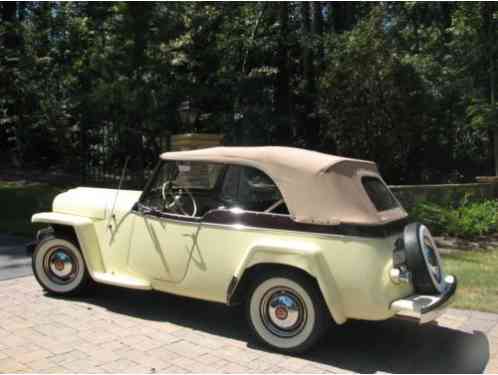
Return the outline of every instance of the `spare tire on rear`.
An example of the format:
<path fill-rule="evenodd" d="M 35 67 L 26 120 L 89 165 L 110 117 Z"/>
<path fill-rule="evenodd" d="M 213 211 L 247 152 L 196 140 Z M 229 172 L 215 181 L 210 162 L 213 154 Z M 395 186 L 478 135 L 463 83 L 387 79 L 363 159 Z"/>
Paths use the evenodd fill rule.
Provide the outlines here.
<path fill-rule="evenodd" d="M 406 226 L 404 230 L 404 244 L 408 268 L 411 272 L 414 285 L 416 292 L 423 294 L 439 294 L 444 291 L 445 285 L 443 274 L 442 265 L 438 249 L 432 236 L 429 230 L 426 226 L 419 223 L 411 223 Z"/>

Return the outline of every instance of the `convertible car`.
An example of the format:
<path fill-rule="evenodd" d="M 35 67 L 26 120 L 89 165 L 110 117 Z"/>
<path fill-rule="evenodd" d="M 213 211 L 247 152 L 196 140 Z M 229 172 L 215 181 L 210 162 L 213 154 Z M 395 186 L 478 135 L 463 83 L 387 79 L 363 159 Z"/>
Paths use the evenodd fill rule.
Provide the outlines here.
<path fill-rule="evenodd" d="M 119 190 L 79 187 L 60 194 L 54 199 L 52 212 L 38 213 L 32 217 L 32 223 L 46 223 L 49 227 L 39 231 L 32 257 L 33 271 L 40 285 L 48 292 L 59 295 L 74 295 L 83 291 L 93 282 L 109 284 L 136 289 L 154 290 L 231 305 L 244 303 L 249 324 L 256 337 L 271 348 L 283 352 L 302 352 L 315 343 L 331 324 L 342 324 L 349 319 L 382 320 L 398 315 L 424 323 L 435 319 L 450 301 L 456 290 L 456 277 L 444 273 L 437 247 L 427 226 L 411 222 L 404 209 L 386 185 L 373 162 L 340 157 L 301 149 L 282 147 L 217 147 L 199 150 L 162 153 L 154 173 L 142 191 Z"/>

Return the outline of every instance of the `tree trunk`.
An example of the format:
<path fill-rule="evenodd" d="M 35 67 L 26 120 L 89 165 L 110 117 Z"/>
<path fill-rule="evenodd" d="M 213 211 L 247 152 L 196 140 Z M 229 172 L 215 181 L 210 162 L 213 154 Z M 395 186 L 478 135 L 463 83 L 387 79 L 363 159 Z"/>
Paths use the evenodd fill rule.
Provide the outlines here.
<path fill-rule="evenodd" d="M 4 47 L 12 50 L 16 48 L 18 44 L 18 36 L 15 27 L 16 17 L 18 4 L 14 1 L 12 2 L 3 2 L 2 7 L 2 23 L 9 23 L 7 30 L 4 35 Z"/>
<path fill-rule="evenodd" d="M 310 3 L 305 1 L 302 5 L 302 9 L 303 31 L 306 38 L 304 45 L 302 46 L 303 56 L 303 68 L 305 88 L 304 96 L 305 106 L 305 122 L 303 125 L 303 134 L 306 147 L 311 148 L 315 148 L 318 146 L 319 138 L 319 126 L 317 113 L 317 98 L 315 77 L 314 54 L 312 48 L 309 47 L 309 41 L 313 36 L 311 28 L 311 20 Z M 312 7 L 317 8 L 317 3 L 314 3 Z M 316 12 L 314 8 L 314 16 L 316 16 Z M 314 26 L 317 24 L 314 21 Z"/>
<path fill-rule="evenodd" d="M 493 19 L 493 15 L 496 10 L 496 3 L 491 2 L 482 3 L 481 13 L 483 18 L 483 24 L 486 34 L 488 65 L 489 100 L 491 106 L 491 110 L 494 112 L 492 118 L 495 123 L 491 125 L 491 127 L 493 134 L 493 148 L 494 170 L 495 175 L 498 176 L 498 129 L 496 109 L 496 92 L 495 94 L 496 86 L 496 25 Z"/>
<path fill-rule="evenodd" d="M 4 96 L 12 98 L 6 106 L 6 116 L 9 120 L 10 125 L 9 134 L 14 138 L 14 144 L 9 152 L 12 163 L 17 167 L 22 167 L 23 163 L 24 150 L 23 129 L 20 123 L 20 100 L 16 85 L 16 80 L 19 61 L 18 63 L 20 43 L 21 38 L 18 32 L 17 18 L 18 2 L 2 2 L 2 22 L 7 25 L 3 38 L 3 44 L 5 48 L 5 56 L 10 58 L 4 61 L 8 72 L 5 76 Z"/>
<path fill-rule="evenodd" d="M 321 2 L 313 2 L 313 17 L 312 22 L 313 30 L 314 34 L 321 37 L 323 32 L 324 25 L 323 24 L 323 13 L 322 15 L 323 8 Z M 317 52 L 316 57 L 321 65 L 324 57 L 323 44 L 321 39 L 319 39 L 317 47 Z"/>
<path fill-rule="evenodd" d="M 305 87 L 306 111 L 306 116 L 308 116 L 312 110 L 310 107 L 310 95 L 312 94 L 310 91 L 310 85 L 312 85 L 313 77 L 313 61 L 312 50 L 309 45 L 311 34 L 310 6 L 310 2 L 302 2 L 301 5 L 303 28 L 303 34 L 305 38 L 302 49 L 303 72 Z"/>
<path fill-rule="evenodd" d="M 495 175 L 498 176 L 498 125 L 497 120 L 498 116 L 496 112 L 496 96 L 495 92 L 496 88 L 496 62 L 494 50 L 496 47 L 494 40 L 494 35 L 491 36 L 490 42 L 489 65 L 489 75 L 490 97 L 490 102 L 492 110 L 494 114 L 493 118 L 495 123 L 493 127 L 494 137 L 494 149 L 495 171 Z M 494 29 L 492 32 L 493 27 L 493 23 L 491 21 L 490 26 L 490 34 L 495 33 Z"/>
<path fill-rule="evenodd" d="M 338 2 L 334 1 L 336 2 L 331 2 L 332 6 L 334 30 L 337 33 L 341 33 L 348 30 L 351 30 L 354 23 L 354 10 L 355 4 L 351 2 L 346 1 L 342 2 Z"/>
<path fill-rule="evenodd" d="M 149 17 L 152 5 L 146 3 L 134 4 L 128 3 L 128 16 L 131 22 L 133 42 L 132 65 L 132 87 L 133 91 L 139 92 L 144 84 L 142 79 L 145 62 L 145 53 L 147 46 L 147 35 L 149 23 Z M 137 106 L 141 104 L 144 106 L 136 107 L 130 115 L 129 122 L 130 131 L 128 132 L 132 142 L 133 157 L 132 164 L 137 180 L 137 185 L 143 185 L 145 178 L 144 170 L 145 168 L 145 162 L 143 141 L 144 121 L 141 108 L 145 108 L 148 103 L 142 102 L 144 95 L 137 95 L 142 103 L 137 103 Z"/>
<path fill-rule="evenodd" d="M 290 94 L 290 80 L 288 56 L 288 44 L 287 37 L 289 33 L 288 21 L 289 19 L 289 5 L 287 2 L 276 4 L 278 12 L 278 18 L 280 22 L 280 28 L 278 40 L 278 47 L 276 55 L 276 65 L 278 69 L 278 73 L 276 79 L 275 107 L 277 115 L 277 126 L 276 137 L 280 143 L 285 145 L 290 143 L 291 137 L 291 120 L 290 115 L 291 111 Z"/>

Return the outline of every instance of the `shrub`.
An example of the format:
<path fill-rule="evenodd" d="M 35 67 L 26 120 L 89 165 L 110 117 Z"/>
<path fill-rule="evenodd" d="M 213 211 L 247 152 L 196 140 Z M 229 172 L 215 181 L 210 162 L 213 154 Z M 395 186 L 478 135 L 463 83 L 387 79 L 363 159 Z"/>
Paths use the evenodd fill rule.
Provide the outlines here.
<path fill-rule="evenodd" d="M 457 223 L 458 227 L 451 231 L 454 233 L 461 233 L 463 237 L 474 237 L 476 236 L 490 233 L 496 230 L 497 224 L 497 213 L 498 205 L 496 201 L 489 200 L 479 203 L 474 203 L 463 206 L 456 210 L 458 218 Z"/>
<path fill-rule="evenodd" d="M 435 235 L 439 235 L 443 234 L 457 237 L 470 238 L 494 232 L 497 228 L 497 222 L 498 202 L 494 200 L 488 200 L 480 202 L 470 202 L 465 198 L 459 207 L 451 207 L 438 205 L 433 203 L 425 202 L 419 203 L 409 212 L 413 219 L 427 225 Z"/>

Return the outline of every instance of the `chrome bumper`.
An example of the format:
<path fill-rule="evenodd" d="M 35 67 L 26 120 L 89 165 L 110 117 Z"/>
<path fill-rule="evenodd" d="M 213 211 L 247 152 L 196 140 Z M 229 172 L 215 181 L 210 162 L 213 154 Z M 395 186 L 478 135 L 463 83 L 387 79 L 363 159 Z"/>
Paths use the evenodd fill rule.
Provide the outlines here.
<path fill-rule="evenodd" d="M 402 299 L 396 300 L 391 303 L 390 309 L 395 312 L 397 316 L 405 317 L 417 320 L 421 324 L 427 323 L 434 320 L 443 313 L 447 305 L 450 303 L 454 296 L 457 288 L 457 280 L 455 276 L 451 275 L 447 275 L 445 278 L 445 289 L 443 293 L 439 295 L 413 295 Z"/>

